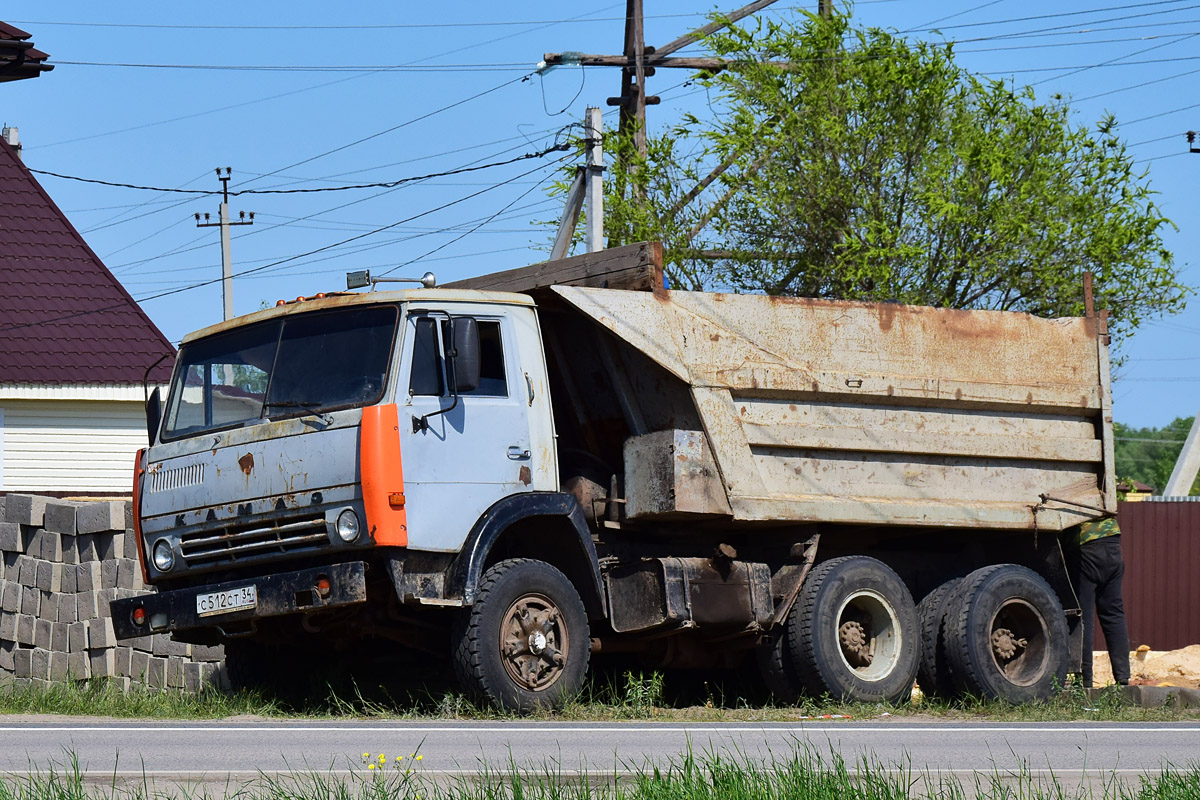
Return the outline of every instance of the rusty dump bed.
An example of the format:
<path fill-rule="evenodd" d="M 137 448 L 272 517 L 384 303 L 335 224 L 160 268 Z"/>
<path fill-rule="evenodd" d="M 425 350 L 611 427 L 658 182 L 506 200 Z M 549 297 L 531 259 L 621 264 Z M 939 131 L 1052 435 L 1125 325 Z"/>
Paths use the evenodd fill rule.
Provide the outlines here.
<path fill-rule="evenodd" d="M 1098 335 L 1096 318 L 1042 319 L 1022 313 L 948 310 L 913 306 L 674 291 L 638 292 L 555 286 L 557 295 L 686 384 L 736 521 L 798 521 L 977 528 L 1058 530 L 1115 509 L 1109 364 L 1106 337 Z"/>

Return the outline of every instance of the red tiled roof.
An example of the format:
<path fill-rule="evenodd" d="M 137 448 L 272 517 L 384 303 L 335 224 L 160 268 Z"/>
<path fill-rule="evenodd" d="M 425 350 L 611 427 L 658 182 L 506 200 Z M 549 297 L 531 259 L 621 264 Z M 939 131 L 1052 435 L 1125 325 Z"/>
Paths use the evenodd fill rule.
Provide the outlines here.
<path fill-rule="evenodd" d="M 17 383 L 52 384 L 115 383 L 141 385 L 148 367 L 175 349 L 94 253 L 6 142 L 0 141 L 0 384 Z M 167 382 L 172 364 L 168 357 L 149 375 L 152 381 Z"/>
<path fill-rule="evenodd" d="M 0 82 L 32 78 L 54 69 L 54 65 L 44 63 L 49 54 L 32 47 L 32 43 L 27 41 L 32 34 L 0 21 Z"/>

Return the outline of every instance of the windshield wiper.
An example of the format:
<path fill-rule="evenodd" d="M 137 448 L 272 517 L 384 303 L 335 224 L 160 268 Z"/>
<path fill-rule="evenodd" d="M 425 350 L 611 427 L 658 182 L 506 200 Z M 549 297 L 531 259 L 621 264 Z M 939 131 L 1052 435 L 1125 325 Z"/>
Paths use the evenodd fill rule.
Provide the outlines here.
<path fill-rule="evenodd" d="M 321 404 L 311 402 L 292 400 L 287 400 L 283 401 L 268 401 L 264 402 L 264 412 L 272 408 L 298 408 L 306 410 L 310 415 L 318 417 L 324 424 L 328 425 L 333 423 L 333 418 L 326 413 L 319 410 Z"/>

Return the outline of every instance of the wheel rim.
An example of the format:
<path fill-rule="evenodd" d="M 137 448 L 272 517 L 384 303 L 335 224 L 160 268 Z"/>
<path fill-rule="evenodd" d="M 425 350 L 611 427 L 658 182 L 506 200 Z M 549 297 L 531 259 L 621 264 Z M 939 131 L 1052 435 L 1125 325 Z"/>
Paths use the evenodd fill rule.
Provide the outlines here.
<path fill-rule="evenodd" d="M 1044 675 L 1048 652 L 1048 625 L 1039 611 L 1031 604 L 1021 598 L 1011 598 L 1001 605 L 992 619 L 989 628 L 989 648 L 994 663 L 1001 674 L 1011 683 L 1018 686 L 1027 686 L 1037 683 Z"/>
<path fill-rule="evenodd" d="M 555 683 L 563 674 L 569 652 L 569 636 L 565 621 L 556 604 L 544 594 L 530 593 L 520 597 L 511 605 L 502 618 L 499 648 L 502 662 L 511 679 L 520 686 L 531 691 L 544 691 Z"/>
<path fill-rule="evenodd" d="M 878 681 L 887 677 L 899 662 L 903 635 L 896 610 L 888 599 L 874 590 L 860 590 L 853 593 L 842 603 L 837 616 L 837 633 L 839 653 L 843 663 L 852 674 L 865 681 Z"/>

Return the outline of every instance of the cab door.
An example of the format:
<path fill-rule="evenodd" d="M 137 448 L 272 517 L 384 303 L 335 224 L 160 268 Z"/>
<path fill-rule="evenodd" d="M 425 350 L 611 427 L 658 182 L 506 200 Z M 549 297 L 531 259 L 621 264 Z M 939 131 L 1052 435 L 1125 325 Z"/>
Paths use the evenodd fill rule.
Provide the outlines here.
<path fill-rule="evenodd" d="M 496 501 L 514 493 L 531 490 L 533 464 L 527 394 L 517 346 L 517 332 L 512 317 L 502 309 L 471 315 L 476 321 L 479 330 L 481 365 L 479 387 L 453 395 L 446 360 L 450 313 L 461 316 L 459 312 L 432 308 L 411 311 L 407 316 L 397 400 L 400 411 L 400 437 L 409 548 L 450 552 L 458 550 L 478 518 Z"/>

